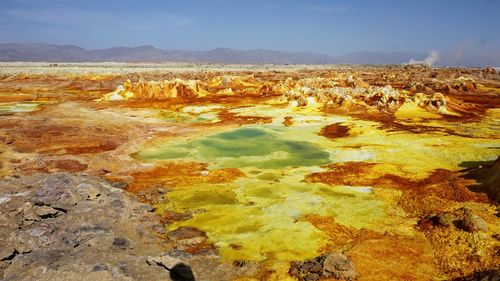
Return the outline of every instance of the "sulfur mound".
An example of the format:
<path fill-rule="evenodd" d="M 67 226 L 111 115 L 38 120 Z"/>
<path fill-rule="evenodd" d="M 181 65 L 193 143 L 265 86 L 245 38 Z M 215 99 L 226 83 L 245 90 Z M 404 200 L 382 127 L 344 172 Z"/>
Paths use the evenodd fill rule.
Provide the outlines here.
<path fill-rule="evenodd" d="M 99 101 L 145 100 L 158 100 L 174 98 L 182 98 L 203 97 L 211 94 L 226 95 L 244 94 L 259 95 L 267 94 L 273 92 L 271 85 L 257 80 L 251 76 L 218 76 L 206 82 L 198 80 L 185 80 L 177 78 L 169 80 L 149 81 L 140 80 L 136 82 L 132 82 L 128 79 L 114 91 L 103 96 Z"/>
<path fill-rule="evenodd" d="M 161 99 L 183 97 L 193 97 L 204 96 L 208 93 L 204 85 L 200 81 L 194 80 L 190 80 L 172 79 L 174 80 L 150 81 L 145 81 L 141 80 L 137 82 L 133 83 L 129 80 L 125 81 L 122 85 L 118 86 L 116 90 L 106 95 L 98 101 L 116 101 L 134 99 L 138 100 Z"/>

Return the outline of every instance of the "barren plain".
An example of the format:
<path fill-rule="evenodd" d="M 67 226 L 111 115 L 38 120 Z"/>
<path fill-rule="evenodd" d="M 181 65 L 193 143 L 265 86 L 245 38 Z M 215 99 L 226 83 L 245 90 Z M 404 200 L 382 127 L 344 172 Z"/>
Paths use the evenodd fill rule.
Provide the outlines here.
<path fill-rule="evenodd" d="M 0 69 L 0 280 L 451 280 L 498 280 L 500 259 L 500 76 L 494 68 L 432 68 L 421 65 L 387 66 L 285 66 L 153 64 L 96 64 L 2 63 Z"/>

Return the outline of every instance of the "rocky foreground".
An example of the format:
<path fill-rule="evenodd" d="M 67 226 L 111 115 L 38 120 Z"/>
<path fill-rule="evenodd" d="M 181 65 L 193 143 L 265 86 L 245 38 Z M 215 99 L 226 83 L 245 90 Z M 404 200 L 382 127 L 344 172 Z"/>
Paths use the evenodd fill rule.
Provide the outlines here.
<path fill-rule="evenodd" d="M 7 178 L 0 181 L 0 280 L 196 280 L 218 280 L 229 280 L 246 272 L 255 273 L 259 267 L 255 264 L 240 263 L 228 264 L 222 263 L 217 255 L 211 254 L 192 256 L 185 252 L 174 250 L 172 239 L 181 244 L 192 244 L 194 230 L 187 230 L 167 237 L 158 216 L 153 212 L 151 205 L 138 202 L 137 198 L 122 190 L 123 186 L 114 185 L 95 177 L 62 173 L 55 174 L 39 174 L 29 177 L 15 178 Z"/>
<path fill-rule="evenodd" d="M 162 239 L 153 235 L 153 228 L 158 225 L 157 217 L 151 212 L 151 206 L 140 203 L 120 189 L 93 177 L 64 174 L 39 174 L 31 177 L 5 179 L 0 182 L 1 222 L 0 236 L 1 250 L 1 272 L 2 280 L 80 280 L 84 278 L 95 280 L 168 280 L 170 271 L 152 262 L 150 266 L 147 261 L 164 254 Z"/>

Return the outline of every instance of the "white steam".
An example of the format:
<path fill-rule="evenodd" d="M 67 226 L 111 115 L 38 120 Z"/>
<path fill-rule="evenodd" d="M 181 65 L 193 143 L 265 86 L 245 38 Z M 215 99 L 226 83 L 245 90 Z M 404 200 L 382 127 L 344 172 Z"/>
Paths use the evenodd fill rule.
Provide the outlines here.
<path fill-rule="evenodd" d="M 438 60 L 439 56 L 438 52 L 433 50 L 429 54 L 424 60 L 417 60 L 411 59 L 408 64 L 424 64 L 428 66 L 431 66 Z"/>

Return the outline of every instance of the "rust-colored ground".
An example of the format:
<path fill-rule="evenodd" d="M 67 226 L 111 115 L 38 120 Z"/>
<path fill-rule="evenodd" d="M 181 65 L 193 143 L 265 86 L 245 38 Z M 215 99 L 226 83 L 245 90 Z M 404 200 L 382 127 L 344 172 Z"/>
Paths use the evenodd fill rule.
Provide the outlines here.
<path fill-rule="evenodd" d="M 492 116 L 500 107 L 500 76 L 477 69 L 431 68 L 417 66 L 393 67 L 351 67 L 343 69 L 308 69 L 292 71 L 272 70 L 267 71 L 203 72 L 165 72 L 125 74 L 67 74 L 63 75 L 17 74 L 0 76 L 0 177 L 21 176 L 42 172 L 50 173 L 63 171 L 101 176 L 124 187 L 144 201 L 159 202 L 165 192 L 201 184 L 230 184 L 249 175 L 237 168 L 210 168 L 210 163 L 189 161 L 152 161 L 136 158 L 135 154 L 144 144 L 157 145 L 157 139 L 183 141 L 222 130 L 248 125 L 271 124 L 275 117 L 256 114 L 241 114 L 234 110 L 259 105 L 273 106 L 280 109 L 290 105 L 300 110 L 311 108 L 326 116 L 338 116 L 373 122 L 376 128 L 387 133 L 430 134 L 459 137 L 476 140 L 495 140 L 500 147 L 498 118 Z M 473 161 L 460 169 L 437 168 L 425 175 L 411 176 L 387 168 L 386 164 L 371 160 L 337 162 L 322 166 L 323 170 L 310 173 L 303 178 L 306 183 L 332 186 L 368 186 L 374 189 L 377 198 L 403 213 L 410 220 L 422 222 L 413 226 L 413 233 L 385 233 L 338 224 L 334 217 L 310 214 L 302 216 L 297 221 L 309 222 L 329 238 L 322 252 L 341 251 L 354 261 L 361 280 L 432 280 L 464 276 L 497 267 L 500 262 L 499 250 L 498 187 L 498 170 L 486 158 L 483 162 Z M 491 227 L 485 233 L 470 233 L 455 227 L 447 228 L 423 222 L 433 214 L 456 210 L 467 205 Z M 357 131 L 343 122 L 324 126 L 317 134 L 333 141 L 357 136 Z M 218 251 L 203 233 L 199 235 L 204 237 L 200 243 L 186 246 L 186 251 L 192 254 Z M 192 218 L 192 212 L 181 213 L 170 210 L 162 214 L 162 222 L 167 224 Z M 130 83 L 129 91 L 135 91 L 133 98 L 125 98 L 125 92 L 117 92 L 123 100 L 113 101 L 109 96 L 118 86 Z M 38 103 L 38 108 L 29 112 L 2 110 L 24 102 Z M 278 123 L 286 127 L 297 126 L 297 118 L 285 114 Z M 275 269 L 261 270 L 256 278 L 272 279 L 279 275 Z M 488 121 L 482 130 L 462 129 L 461 125 L 482 124 Z M 181 123 L 163 118 L 166 113 L 185 118 Z M 181 81 L 198 81 L 195 88 L 183 83 L 172 85 L 174 79 Z M 397 111 L 411 105 L 416 117 Z M 361 144 L 345 144 L 343 148 L 355 150 L 364 148 Z M 146 81 L 164 81 L 161 91 L 155 83 Z M 203 113 L 214 118 L 200 122 Z M 367 88 L 366 92 L 356 93 L 358 88 Z"/>

